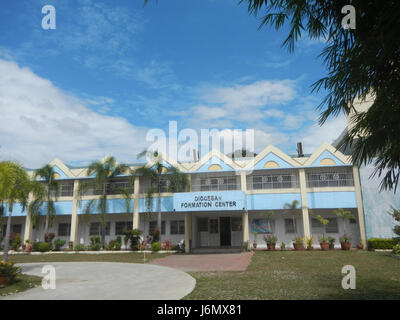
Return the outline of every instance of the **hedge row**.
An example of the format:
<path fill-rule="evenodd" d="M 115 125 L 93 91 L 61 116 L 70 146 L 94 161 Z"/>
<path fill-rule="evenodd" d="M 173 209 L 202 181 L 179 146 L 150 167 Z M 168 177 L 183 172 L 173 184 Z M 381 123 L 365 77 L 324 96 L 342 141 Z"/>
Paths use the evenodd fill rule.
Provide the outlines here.
<path fill-rule="evenodd" d="M 368 239 L 368 248 L 371 249 L 393 249 L 393 248 L 396 244 L 400 243 L 400 238 L 392 238 L 388 239 L 380 238 L 372 238 Z"/>

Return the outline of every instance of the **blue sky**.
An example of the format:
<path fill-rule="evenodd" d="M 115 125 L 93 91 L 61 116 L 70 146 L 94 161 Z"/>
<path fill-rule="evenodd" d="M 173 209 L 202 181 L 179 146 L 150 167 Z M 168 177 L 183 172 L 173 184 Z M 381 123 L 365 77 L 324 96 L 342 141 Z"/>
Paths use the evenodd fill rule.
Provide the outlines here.
<path fill-rule="evenodd" d="M 290 54 L 280 47 L 288 30 L 277 31 L 268 27 L 258 30 L 260 18 L 248 14 L 246 5 L 229 0 L 159 0 L 157 4 L 152 0 L 144 8 L 142 0 L 96 1 L 92 0 L 58 1 L 47 0 L 21 1 L 2 0 L 0 14 L 0 110 L 3 118 L 0 128 L 0 160 L 13 159 L 20 161 L 27 167 L 37 167 L 57 157 L 70 164 L 84 164 L 110 153 L 123 162 L 135 162 L 137 153 L 147 146 L 145 136 L 149 129 L 158 128 L 167 130 L 169 121 L 177 121 L 179 130 L 184 128 L 255 129 L 256 151 L 271 143 L 289 153 L 295 153 L 296 141 L 303 141 L 305 152 L 311 153 L 324 141 L 330 142 L 339 135 L 345 124 L 344 117 L 333 119 L 321 128 L 316 123 L 318 116 L 317 107 L 324 93 L 311 93 L 310 85 L 327 73 L 318 57 L 324 43 L 306 38 L 298 42 L 294 53 Z M 57 30 L 42 30 L 42 7 L 48 3 L 56 8 Z"/>

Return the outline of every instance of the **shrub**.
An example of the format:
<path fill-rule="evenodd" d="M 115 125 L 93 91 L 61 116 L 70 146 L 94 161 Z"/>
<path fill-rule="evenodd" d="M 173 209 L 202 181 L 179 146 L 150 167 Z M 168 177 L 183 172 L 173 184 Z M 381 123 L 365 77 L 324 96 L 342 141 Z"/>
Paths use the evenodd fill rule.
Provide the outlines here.
<path fill-rule="evenodd" d="M 126 242 L 126 243 L 130 242 L 130 248 L 133 250 L 138 250 L 140 242 L 140 236 L 142 233 L 142 231 L 138 229 L 132 229 L 130 230 L 124 230 L 123 232 L 125 236 Z"/>
<path fill-rule="evenodd" d="M 42 252 L 46 252 L 51 250 L 52 248 L 52 246 L 50 242 L 40 242 L 38 246 L 38 251 Z"/>
<path fill-rule="evenodd" d="M 101 249 L 100 236 L 96 235 L 90 237 L 90 241 L 91 243 L 89 247 L 89 250 L 94 251 L 99 251 Z"/>
<path fill-rule="evenodd" d="M 393 250 L 392 252 L 397 255 L 400 255 L 400 243 L 397 244 L 393 246 Z"/>
<path fill-rule="evenodd" d="M 161 250 L 161 246 L 160 242 L 153 242 L 151 245 L 151 250 L 156 252 Z"/>
<path fill-rule="evenodd" d="M 341 243 L 346 242 L 351 242 L 352 238 L 348 236 L 342 236 L 341 238 L 340 236 L 340 241 Z"/>
<path fill-rule="evenodd" d="M 55 234 L 53 233 L 48 233 L 44 235 L 45 242 L 52 242 L 53 238 L 54 240 Z"/>
<path fill-rule="evenodd" d="M 122 244 L 122 241 L 121 236 L 117 236 L 116 240 L 115 241 L 120 244 Z"/>
<path fill-rule="evenodd" d="M 12 250 L 17 251 L 21 246 L 21 239 L 20 234 L 16 233 L 12 242 L 11 248 Z"/>
<path fill-rule="evenodd" d="M 25 248 L 25 251 L 28 252 L 32 252 L 33 250 L 33 244 L 29 243 L 28 243 Z"/>
<path fill-rule="evenodd" d="M 370 238 L 369 240 L 368 238 L 368 248 L 371 249 L 393 249 L 393 248 L 396 244 L 397 241 L 394 239 L 375 238 L 374 238 Z"/>
<path fill-rule="evenodd" d="M 161 243 L 163 244 L 161 246 L 163 250 L 167 250 L 167 251 L 172 249 L 173 245 L 173 243 L 171 241 L 167 240 Z"/>
<path fill-rule="evenodd" d="M 8 285 L 13 283 L 16 282 L 21 274 L 21 270 L 19 267 L 15 266 L 14 267 L 14 263 L 8 262 L 0 261 L 0 276 L 4 279 L 2 284 L 1 282 L 0 285 Z"/>
<path fill-rule="evenodd" d="M 115 250 L 119 251 L 120 249 L 121 251 L 121 243 L 119 242 L 115 242 L 114 249 Z"/>
<path fill-rule="evenodd" d="M 54 243 L 55 251 L 60 251 L 61 248 L 65 245 L 66 241 L 61 239 L 56 239 Z"/>
<path fill-rule="evenodd" d="M 86 249 L 86 247 L 82 244 L 77 244 L 76 246 L 75 244 L 74 250 L 77 251 L 85 251 Z"/>
<path fill-rule="evenodd" d="M 268 244 L 270 245 L 274 245 L 276 244 L 278 239 L 277 238 L 276 236 L 272 235 L 267 235 L 269 236 L 264 236 L 264 240 L 268 246 Z"/>
<path fill-rule="evenodd" d="M 280 244 L 280 248 L 282 251 L 285 250 L 286 245 L 284 244 L 286 243 L 282 242 Z"/>
<path fill-rule="evenodd" d="M 293 240 L 294 243 L 302 244 L 303 242 L 303 238 L 301 237 L 294 237 Z"/>

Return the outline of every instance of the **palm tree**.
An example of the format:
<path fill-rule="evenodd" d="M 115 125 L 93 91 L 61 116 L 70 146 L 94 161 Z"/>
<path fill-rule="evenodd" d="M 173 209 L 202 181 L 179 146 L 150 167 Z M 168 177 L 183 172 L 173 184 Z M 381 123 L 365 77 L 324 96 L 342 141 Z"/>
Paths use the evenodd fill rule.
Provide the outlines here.
<path fill-rule="evenodd" d="M 56 214 L 55 202 L 57 201 L 59 192 L 59 184 L 55 177 L 56 173 L 53 167 L 49 165 L 45 165 L 45 166 L 35 171 L 33 177 L 35 179 L 41 179 L 45 185 L 46 191 L 45 199 L 47 203 L 46 208 L 45 233 L 45 239 L 49 228 L 52 226 L 54 218 Z M 30 215 L 35 225 L 40 215 L 40 208 L 43 203 L 43 198 L 39 196 L 34 203 L 40 207 L 35 207 L 35 205 L 30 206 Z"/>
<path fill-rule="evenodd" d="M 165 187 L 166 192 L 181 192 L 186 191 L 189 185 L 189 181 L 187 175 L 183 174 L 179 169 L 173 166 L 164 166 L 162 155 L 157 151 L 152 152 L 145 150 L 136 157 L 141 158 L 145 156 L 151 159 L 151 166 L 145 165 L 136 169 L 132 172 L 132 174 L 150 178 L 151 185 L 146 194 L 146 209 L 150 215 L 152 213 L 153 199 L 155 193 L 157 193 L 158 210 L 157 223 L 157 228 L 161 231 L 162 218 L 161 215 L 161 192 L 163 187 Z M 166 179 L 162 179 L 162 175 L 169 177 Z"/>
<path fill-rule="evenodd" d="M 4 244 L 4 251 L 3 260 L 8 262 L 8 254 L 11 226 L 11 220 L 13 207 L 16 202 L 20 203 L 23 212 L 27 206 L 29 194 L 32 188 L 32 183 L 25 169 L 19 164 L 15 162 L 4 161 L 0 163 L 0 201 L 6 203 L 8 208 L 8 214 L 6 232 Z"/>
<path fill-rule="evenodd" d="M 129 171 L 129 167 L 126 165 L 117 163 L 114 157 L 108 157 L 103 161 L 98 161 L 90 164 L 86 172 L 88 177 L 94 174 L 95 177 L 86 182 L 79 184 L 78 197 L 78 202 L 81 203 L 83 194 L 89 189 L 92 189 L 96 193 L 98 192 L 100 195 L 99 199 L 93 199 L 88 201 L 84 209 L 84 217 L 90 226 L 90 214 L 94 212 L 100 212 L 99 217 L 101 229 L 101 244 L 104 250 L 105 244 L 105 234 L 107 221 L 107 203 L 109 190 L 107 190 L 107 187 L 114 178 Z M 131 209 L 127 206 L 127 212 Z M 131 201 L 127 201 L 128 205 Z"/>
<path fill-rule="evenodd" d="M 343 219 L 343 226 L 344 236 L 346 236 L 345 225 L 346 219 L 353 220 L 355 220 L 355 216 L 348 210 L 345 210 L 341 208 L 340 208 L 336 210 L 333 210 L 333 213 L 337 216 Z"/>
<path fill-rule="evenodd" d="M 299 202 L 298 200 L 294 200 L 290 203 L 285 203 L 283 207 L 283 209 L 288 210 L 290 212 L 297 211 L 299 208 Z M 297 228 L 296 221 L 294 215 L 292 217 L 293 222 L 293 226 L 297 233 Z"/>

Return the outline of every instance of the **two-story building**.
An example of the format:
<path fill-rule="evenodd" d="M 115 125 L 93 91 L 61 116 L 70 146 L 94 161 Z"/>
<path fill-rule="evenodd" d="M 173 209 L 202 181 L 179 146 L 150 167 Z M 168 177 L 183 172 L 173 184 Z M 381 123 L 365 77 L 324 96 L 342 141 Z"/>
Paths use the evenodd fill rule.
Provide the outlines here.
<path fill-rule="evenodd" d="M 252 245 L 256 234 L 258 247 L 266 246 L 263 237 L 271 233 L 276 235 L 279 243 L 284 242 L 288 248 L 292 247 L 292 238 L 314 236 L 315 246 L 322 234 L 335 238 L 339 247 L 339 237 L 345 233 L 352 237 L 353 247 L 361 242 L 366 245 L 365 227 L 359 173 L 358 168 L 352 165 L 349 158 L 325 142 L 314 154 L 289 156 L 274 146 L 268 146 L 254 158 L 246 158 L 232 159 L 218 151 L 212 151 L 198 161 L 189 163 L 177 163 L 165 157 L 165 166 L 172 165 L 189 176 L 190 187 L 188 192 L 175 193 L 161 192 L 162 225 L 161 230 L 161 241 L 169 240 L 176 243 L 184 239 L 186 252 L 212 248 L 242 248 L 244 244 Z M 100 234 L 100 225 L 96 212 L 93 212 L 90 227 L 82 219 L 83 209 L 85 202 L 99 197 L 97 190 L 88 190 L 79 204 L 77 191 L 79 183 L 91 178 L 86 175 L 86 168 L 71 167 L 56 159 L 50 163 L 56 172 L 60 185 L 60 193 L 56 206 L 57 215 L 50 230 L 59 238 L 76 243 L 89 244 L 90 235 Z M 141 229 L 145 235 L 155 228 L 158 209 L 156 196 L 153 200 L 153 219 L 147 219 L 145 201 L 150 182 L 146 177 L 135 177 L 135 182 L 131 192 L 131 211 L 126 213 L 126 202 L 124 197 L 116 191 L 120 186 L 129 188 L 126 176 L 121 176 L 112 181 L 107 187 L 109 193 L 106 237 L 107 241 L 123 235 L 123 229 L 136 228 Z M 29 219 L 17 204 L 13 209 L 12 227 L 11 231 L 20 233 L 23 239 L 30 239 L 34 241 L 43 241 L 44 233 L 44 218 L 34 230 Z M 356 216 L 356 221 L 342 220 L 332 212 L 339 207 L 350 211 Z M 329 220 L 329 224 L 324 229 L 316 218 L 318 214 Z M 268 220 L 265 213 L 273 211 Z"/>

